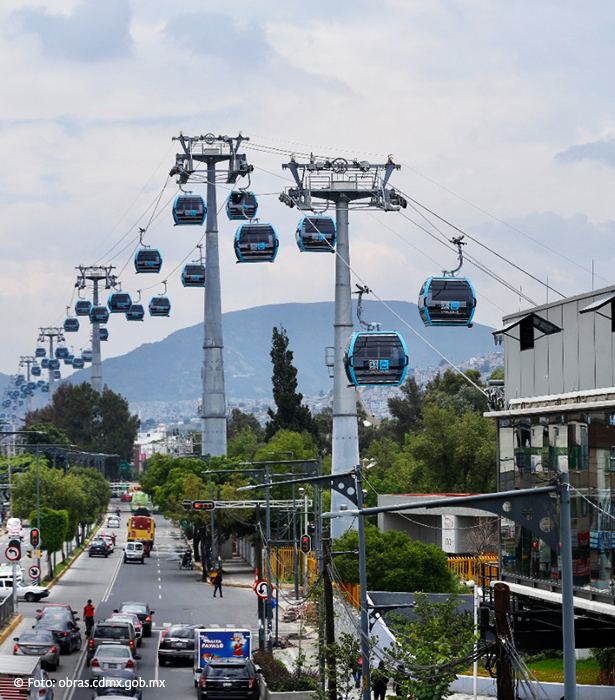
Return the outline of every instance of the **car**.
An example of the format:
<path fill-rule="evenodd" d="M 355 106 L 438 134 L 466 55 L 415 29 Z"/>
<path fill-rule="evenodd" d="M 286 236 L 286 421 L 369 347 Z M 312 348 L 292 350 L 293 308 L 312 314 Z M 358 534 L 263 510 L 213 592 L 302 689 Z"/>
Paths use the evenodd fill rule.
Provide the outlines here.
<path fill-rule="evenodd" d="M 0 579 L 7 579 L 12 580 L 14 576 L 18 583 L 24 580 L 23 571 L 22 567 L 18 564 L 5 564 L 0 565 Z"/>
<path fill-rule="evenodd" d="M 9 518 L 6 523 L 7 532 L 8 532 L 9 539 L 18 539 L 23 540 L 24 532 L 21 520 L 18 518 Z"/>
<path fill-rule="evenodd" d="M 140 564 L 144 564 L 145 554 L 145 550 L 142 542 L 127 542 L 124 547 L 123 552 L 124 550 L 123 559 L 124 563 L 131 562 L 139 562 Z"/>
<path fill-rule="evenodd" d="M 100 697 L 111 698 L 133 698 L 136 700 L 141 700 L 141 690 L 138 686 L 138 679 L 135 673 L 130 670 L 110 670 L 99 674 L 96 688 L 92 696 L 92 700 L 96 700 Z"/>
<path fill-rule="evenodd" d="M 136 614 L 132 613 L 124 612 L 122 613 L 118 611 L 113 613 L 108 619 L 109 621 L 116 620 L 122 620 L 130 622 L 134 627 L 137 640 L 137 646 L 140 646 L 142 642 L 143 632 L 143 625 Z"/>
<path fill-rule="evenodd" d="M 121 502 L 131 502 L 132 500 L 132 494 L 128 492 L 124 492 L 121 496 L 120 498 Z"/>
<path fill-rule="evenodd" d="M 137 643 L 136 632 L 131 622 L 124 620 L 108 620 L 98 622 L 95 624 L 88 640 L 87 657 L 86 662 L 89 662 L 95 654 L 98 647 L 104 644 L 113 644 L 127 647 L 134 651 Z"/>
<path fill-rule="evenodd" d="M 47 603 L 42 606 L 42 608 L 36 610 L 36 619 L 39 620 L 45 619 L 58 620 L 70 620 L 76 626 L 80 618 L 77 616 L 75 611 L 68 604 L 52 603 Z"/>
<path fill-rule="evenodd" d="M 82 646 L 82 639 L 79 627 L 69 620 L 55 620 L 42 618 L 33 628 L 35 630 L 48 630 L 52 632 L 58 643 L 61 651 L 69 654 L 75 650 L 79 651 Z"/>
<path fill-rule="evenodd" d="M 88 557 L 99 556 L 103 556 L 106 558 L 110 555 L 110 548 L 108 544 L 102 539 L 96 539 L 91 542 L 88 548 Z"/>
<path fill-rule="evenodd" d="M 259 687 L 256 668 L 250 659 L 236 658 L 214 658 L 203 668 L 197 686 L 197 694 L 198 700 L 228 700 L 228 698 L 241 698 L 245 700 L 259 700 Z"/>
<path fill-rule="evenodd" d="M 109 551 L 111 554 L 114 550 L 114 545 L 115 547 L 114 539 L 108 536 L 104 535 L 100 535 L 100 539 L 106 544 Z"/>
<path fill-rule="evenodd" d="M 117 516 L 113 515 L 109 515 L 106 520 L 106 527 L 109 528 L 119 528 L 120 526 L 120 520 Z"/>
<path fill-rule="evenodd" d="M 155 611 L 150 609 L 149 605 L 147 603 L 139 602 L 123 602 L 119 609 L 119 613 L 127 612 L 136 614 L 143 625 L 143 637 L 150 637 L 152 633 L 152 617 L 155 613 Z"/>
<path fill-rule="evenodd" d="M 16 587 L 18 600 L 24 600 L 28 602 L 36 602 L 43 598 L 47 597 L 50 593 L 49 589 L 43 586 L 23 584 L 23 582 L 18 582 Z M 0 598 L 4 598 L 7 597 L 13 593 L 13 583 L 12 579 L 0 579 Z"/>
<path fill-rule="evenodd" d="M 17 656 L 23 655 L 34 656 L 39 656 L 41 660 L 41 665 L 50 670 L 56 671 L 60 663 L 60 648 L 52 632 L 48 630 L 25 630 L 20 637 L 14 637 L 15 645 L 12 653 Z"/>
<path fill-rule="evenodd" d="M 206 625 L 188 624 L 173 624 L 167 628 L 161 638 L 158 650 L 158 660 L 160 665 L 164 666 L 168 661 L 178 659 L 188 659 L 192 660 L 194 656 L 195 630 L 203 627 Z"/>
<path fill-rule="evenodd" d="M 112 539 L 114 546 L 116 543 L 117 534 L 113 532 L 110 530 L 101 530 L 99 533 L 100 537 L 108 537 Z"/>
<path fill-rule="evenodd" d="M 89 664 L 92 677 L 97 677 L 102 675 L 111 670 L 131 670 L 136 672 L 137 668 L 137 661 L 131 649 L 127 646 L 116 644 L 110 644 L 106 643 L 100 645 L 91 659 Z"/>

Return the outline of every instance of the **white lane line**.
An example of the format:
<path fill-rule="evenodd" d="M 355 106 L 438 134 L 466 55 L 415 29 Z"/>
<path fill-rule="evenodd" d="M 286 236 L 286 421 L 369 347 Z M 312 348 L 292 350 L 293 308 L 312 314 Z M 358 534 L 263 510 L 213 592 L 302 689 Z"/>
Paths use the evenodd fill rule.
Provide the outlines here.
<path fill-rule="evenodd" d="M 86 638 L 84 646 L 81 651 L 81 655 L 75 667 L 73 678 L 75 680 L 80 678 L 84 667 L 87 651 L 87 640 Z M 71 700 L 73 696 L 76 689 L 76 685 L 74 685 L 70 688 L 67 688 L 63 700 Z"/>
<path fill-rule="evenodd" d="M 162 595 L 160 593 L 159 595 L 159 599 L 162 599 Z"/>
<path fill-rule="evenodd" d="M 156 683 L 158 682 L 159 678 L 159 660 L 158 651 L 162 637 L 162 632 L 158 631 L 158 644 L 155 657 L 154 679 Z"/>
<path fill-rule="evenodd" d="M 101 603 L 107 602 L 110 596 L 113 587 L 117 578 L 121 566 L 123 561 L 123 560 L 120 556 L 116 565 L 115 569 L 107 587 L 101 599 Z"/>
<path fill-rule="evenodd" d="M 161 577 L 159 575 L 158 579 L 159 583 L 161 581 Z"/>

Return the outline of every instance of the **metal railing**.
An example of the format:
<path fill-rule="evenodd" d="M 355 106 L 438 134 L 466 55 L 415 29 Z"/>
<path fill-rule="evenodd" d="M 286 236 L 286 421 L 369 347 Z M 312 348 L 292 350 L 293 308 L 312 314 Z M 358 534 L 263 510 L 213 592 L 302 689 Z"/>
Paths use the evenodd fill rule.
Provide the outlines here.
<path fill-rule="evenodd" d="M 0 601 L 0 627 L 7 625 L 14 611 L 13 604 L 13 595 L 7 595 L 4 599 Z"/>

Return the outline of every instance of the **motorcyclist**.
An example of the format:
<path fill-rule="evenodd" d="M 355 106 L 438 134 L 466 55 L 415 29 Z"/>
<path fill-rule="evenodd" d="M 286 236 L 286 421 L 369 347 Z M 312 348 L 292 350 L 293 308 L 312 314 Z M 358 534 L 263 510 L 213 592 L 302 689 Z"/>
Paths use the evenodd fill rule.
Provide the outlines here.
<path fill-rule="evenodd" d="M 121 510 L 118 505 L 115 512 L 118 518 L 119 518 L 121 514 Z"/>
<path fill-rule="evenodd" d="M 182 562 L 182 568 L 189 568 L 192 562 L 192 553 L 190 549 L 186 549 L 183 555 Z"/>

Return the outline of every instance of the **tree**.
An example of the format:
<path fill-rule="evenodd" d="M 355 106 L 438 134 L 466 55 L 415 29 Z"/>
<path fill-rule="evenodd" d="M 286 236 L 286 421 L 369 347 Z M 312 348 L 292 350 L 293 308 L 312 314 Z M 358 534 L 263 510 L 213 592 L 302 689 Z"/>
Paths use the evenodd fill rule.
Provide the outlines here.
<path fill-rule="evenodd" d="M 65 433 L 50 423 L 41 423 L 28 426 L 26 429 L 27 434 L 26 439 L 26 444 L 31 445 L 54 445 L 59 447 L 58 451 L 51 448 L 42 451 L 51 465 L 60 468 L 64 468 L 65 464 L 65 459 L 63 455 L 60 451 L 64 445 L 68 448 L 71 443 Z"/>
<path fill-rule="evenodd" d="M 257 419 L 252 413 L 245 413 L 238 408 L 233 408 L 230 416 L 227 422 L 227 440 L 231 440 L 248 429 L 256 438 L 258 442 L 262 441 L 264 436 L 264 431 Z"/>
<path fill-rule="evenodd" d="M 368 589 L 384 591 L 423 591 L 433 593 L 455 592 L 458 588 L 458 583 L 453 573 L 449 568 L 446 554 L 438 547 L 411 540 L 406 534 L 398 531 L 381 532 L 373 525 L 367 525 L 365 529 L 365 540 L 367 579 Z M 349 583 L 359 583 L 359 569 L 356 555 L 343 555 L 335 558 L 335 567 L 342 581 Z M 351 529 L 335 542 L 335 549 L 341 551 L 354 551 L 358 549 L 358 533 Z"/>
<path fill-rule="evenodd" d="M 267 440 L 271 439 L 281 428 L 297 432 L 307 431 L 316 437 L 318 433 L 316 425 L 307 406 L 302 405 L 303 395 L 297 391 L 297 371 L 293 364 L 293 352 L 288 349 L 289 341 L 287 334 L 284 328 L 279 329 L 274 326 L 272 338 L 272 348 L 270 354 L 273 366 L 272 382 L 273 386 L 273 397 L 277 410 L 268 409 L 268 414 L 271 420 L 266 426 L 265 435 Z"/>
<path fill-rule="evenodd" d="M 388 406 L 392 419 L 390 428 L 394 438 L 399 444 L 403 444 L 406 434 L 416 429 L 420 422 L 422 415 L 424 399 L 424 391 L 417 382 L 414 376 L 409 376 L 401 387 L 402 396 L 394 396 L 388 399 Z"/>
<path fill-rule="evenodd" d="M 131 415 L 126 399 L 105 387 L 102 394 L 94 390 L 89 383 L 85 382 L 79 385 L 63 384 L 57 388 L 50 404 L 25 416 L 28 426 L 33 426 L 39 423 L 50 424 L 65 434 L 70 442 L 76 445 L 80 449 L 86 451 L 119 455 L 120 459 L 131 460 L 133 447 L 140 422 L 136 415 Z"/>
<path fill-rule="evenodd" d="M 56 510 L 46 507 L 40 507 L 40 529 L 41 549 L 47 553 L 47 559 L 49 567 L 48 577 L 52 579 L 54 570 L 52 555 L 56 552 L 61 550 L 66 539 L 66 535 L 69 524 L 69 516 L 67 510 Z M 30 513 L 29 517 L 30 523 L 37 523 L 38 519 L 36 509 Z"/>
<path fill-rule="evenodd" d="M 468 380 L 469 379 L 478 387 L 483 388 L 480 372 L 476 370 L 468 370 L 462 374 L 449 369 L 447 369 L 442 376 L 438 375 L 427 384 L 424 395 L 426 403 L 431 402 L 441 407 L 452 408 L 459 414 L 469 411 L 474 411 L 482 413 L 488 410 L 488 401 L 486 396 L 478 389 L 473 386 Z"/>

